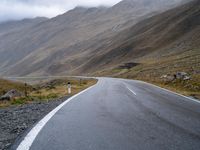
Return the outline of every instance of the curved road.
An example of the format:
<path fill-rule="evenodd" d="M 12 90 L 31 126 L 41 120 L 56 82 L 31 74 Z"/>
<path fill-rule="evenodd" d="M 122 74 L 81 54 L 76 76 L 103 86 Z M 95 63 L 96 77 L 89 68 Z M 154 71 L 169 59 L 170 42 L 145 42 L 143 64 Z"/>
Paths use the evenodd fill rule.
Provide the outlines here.
<path fill-rule="evenodd" d="M 135 81 L 119 79 L 105 78 L 100 78 L 98 83 L 94 86 L 86 91 L 73 98 L 53 115 L 40 131 L 31 131 L 32 133 L 39 132 L 33 137 L 30 135 L 26 136 L 25 140 L 19 145 L 18 150 L 28 149 L 33 150 L 195 150 L 200 149 L 200 103 L 154 86 L 140 81 Z M 30 147 L 27 148 L 28 141 Z"/>

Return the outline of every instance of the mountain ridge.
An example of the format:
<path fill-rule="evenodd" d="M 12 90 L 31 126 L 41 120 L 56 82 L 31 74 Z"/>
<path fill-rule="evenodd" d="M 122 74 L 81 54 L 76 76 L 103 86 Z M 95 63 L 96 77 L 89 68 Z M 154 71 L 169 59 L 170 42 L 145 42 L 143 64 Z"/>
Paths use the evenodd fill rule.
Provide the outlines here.
<path fill-rule="evenodd" d="M 123 3 L 127 3 L 129 1 L 123 1 L 110 8 L 82 8 L 78 7 L 64 14 L 37 24 L 32 28 L 28 28 L 20 32 L 19 32 L 5 36 L 0 36 L 0 74 L 5 75 L 24 75 L 33 74 L 37 75 L 42 74 L 74 74 L 82 72 L 76 70 L 88 70 L 86 69 L 80 69 L 81 66 L 91 59 L 91 57 L 96 58 L 95 55 L 102 55 L 107 52 L 107 45 L 103 43 L 108 43 L 108 47 L 112 44 L 113 40 L 111 39 L 115 36 L 119 36 L 123 30 L 127 29 L 128 30 L 137 23 L 160 12 L 159 9 L 155 10 L 147 10 L 148 6 L 140 3 L 138 5 L 138 9 L 127 9 Z M 139 9 L 145 10 L 142 14 L 138 14 Z M 121 43 L 123 39 L 120 38 L 116 43 Z M 124 12 L 119 10 L 120 5 L 123 10 L 126 8 Z M 116 54 L 121 52 L 116 49 Z M 147 0 L 143 0 L 144 4 Z"/>

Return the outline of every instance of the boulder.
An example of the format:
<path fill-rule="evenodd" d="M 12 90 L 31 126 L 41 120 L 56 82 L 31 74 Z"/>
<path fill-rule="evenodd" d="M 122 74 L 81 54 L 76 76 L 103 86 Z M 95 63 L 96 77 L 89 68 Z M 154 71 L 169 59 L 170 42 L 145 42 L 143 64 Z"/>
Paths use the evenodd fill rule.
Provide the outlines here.
<path fill-rule="evenodd" d="M 164 80 L 165 82 L 172 81 L 175 79 L 174 76 L 172 76 L 168 74 L 166 75 L 162 75 L 160 78 Z"/>
<path fill-rule="evenodd" d="M 190 80 L 192 78 L 185 72 L 179 72 L 174 75 L 176 79 L 186 80 Z"/>
<path fill-rule="evenodd" d="M 190 80 L 192 78 L 188 76 L 186 76 L 182 79 L 185 80 Z"/>
<path fill-rule="evenodd" d="M 176 74 L 172 75 L 169 74 L 165 75 L 161 75 L 163 76 L 159 77 L 165 81 L 173 81 L 177 79 L 182 80 L 189 80 L 192 78 L 185 72 L 177 72 Z"/>
<path fill-rule="evenodd" d="M 18 97 L 22 97 L 23 96 L 22 93 L 17 91 L 18 90 L 13 89 L 9 91 L 4 95 L 0 98 L 0 100 L 8 100 Z"/>

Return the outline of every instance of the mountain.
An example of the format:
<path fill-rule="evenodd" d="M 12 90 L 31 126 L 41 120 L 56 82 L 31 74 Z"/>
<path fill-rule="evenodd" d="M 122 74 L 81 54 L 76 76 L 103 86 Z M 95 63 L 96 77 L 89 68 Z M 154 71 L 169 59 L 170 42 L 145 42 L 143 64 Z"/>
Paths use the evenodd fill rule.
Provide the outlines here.
<path fill-rule="evenodd" d="M 38 18 L 30 19 L 24 19 L 20 21 L 11 21 L 5 22 L 0 24 L 0 36 L 2 36 L 9 33 L 15 32 L 26 29 L 26 28 L 30 28 L 30 27 L 40 23 L 46 20 L 47 20 L 47 18 L 41 17 L 36 17 Z"/>
<path fill-rule="evenodd" d="M 95 52 L 99 49 L 101 49 L 100 53 L 90 57 L 92 58 L 86 62 L 88 63 L 83 64 L 78 72 L 93 72 L 98 70 L 107 69 L 108 67 L 112 67 L 117 66 L 121 63 L 122 64 L 128 62 L 134 62 L 145 63 L 146 60 L 151 59 L 157 60 L 159 59 L 163 59 L 166 57 L 177 55 L 177 56 L 188 51 L 194 50 L 196 54 L 200 53 L 200 37 L 200 20 L 198 19 L 200 15 L 200 1 L 194 1 L 184 5 L 160 14 L 149 18 L 142 21 L 131 27 L 124 30 L 112 37 L 109 37 L 107 40 L 103 39 L 96 43 L 101 43 L 101 48 L 97 46 L 92 48 L 92 51 L 88 52 L 89 53 Z M 95 63 L 95 67 L 91 66 Z M 191 52 L 191 56 L 193 55 Z"/>
<path fill-rule="evenodd" d="M 27 24 L 22 21 L 16 22 L 12 25 L 5 30 L 3 29 L 10 24 L 8 23 L 0 24 L 0 75 L 43 75 L 66 74 L 84 74 L 93 72 L 99 69 L 104 69 L 108 67 L 113 67 L 130 60 L 137 59 L 153 52 L 155 48 L 160 50 L 163 48 L 158 46 L 156 41 L 163 41 L 166 39 L 158 36 L 168 34 L 158 30 L 166 27 L 162 21 L 172 25 L 174 23 L 164 17 L 166 15 L 170 19 L 171 15 L 179 18 L 183 17 L 182 13 L 188 10 L 184 8 L 191 4 L 187 4 L 178 9 L 181 13 L 178 15 L 175 10 L 171 10 L 168 12 L 152 18 L 152 16 L 156 15 L 178 5 L 184 2 L 180 0 L 156 0 L 143 0 L 139 1 L 135 0 L 124 0 L 110 8 L 101 7 L 97 8 L 86 8 L 78 7 L 64 14 L 51 19 L 43 19 L 40 21 L 31 21 L 34 23 Z M 155 30 L 155 36 L 152 35 L 152 30 Z M 152 39 L 148 39 L 149 35 Z M 169 28 L 164 31 L 167 32 Z"/>

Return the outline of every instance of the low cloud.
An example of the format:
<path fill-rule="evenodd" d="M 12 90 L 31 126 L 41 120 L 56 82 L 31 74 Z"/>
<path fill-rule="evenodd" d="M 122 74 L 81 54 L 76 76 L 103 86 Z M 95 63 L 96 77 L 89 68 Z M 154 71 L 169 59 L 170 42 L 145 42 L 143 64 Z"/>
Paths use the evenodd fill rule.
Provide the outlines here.
<path fill-rule="evenodd" d="M 122 0 L 41 0 L 1 0 L 0 3 L 0 22 L 4 21 L 13 20 L 17 20 L 25 18 L 43 17 L 47 17 L 49 18 L 54 17 L 67 11 L 77 6 L 93 7 L 100 6 L 111 6 L 117 3 Z"/>

